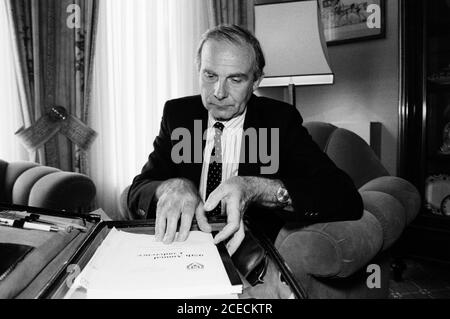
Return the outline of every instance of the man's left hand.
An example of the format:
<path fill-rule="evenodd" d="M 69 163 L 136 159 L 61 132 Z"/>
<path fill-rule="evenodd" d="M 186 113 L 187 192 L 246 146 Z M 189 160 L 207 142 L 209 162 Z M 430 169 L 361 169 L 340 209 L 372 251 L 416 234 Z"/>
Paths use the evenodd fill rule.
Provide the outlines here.
<path fill-rule="evenodd" d="M 221 202 L 225 208 L 227 216 L 227 223 L 223 229 L 215 236 L 214 241 L 217 244 L 231 237 L 226 246 L 231 256 L 237 249 L 245 237 L 243 220 L 243 216 L 249 204 L 254 201 L 256 195 L 254 187 L 251 187 L 245 177 L 235 176 L 220 184 L 209 196 L 204 206 L 205 211 L 211 211 Z"/>

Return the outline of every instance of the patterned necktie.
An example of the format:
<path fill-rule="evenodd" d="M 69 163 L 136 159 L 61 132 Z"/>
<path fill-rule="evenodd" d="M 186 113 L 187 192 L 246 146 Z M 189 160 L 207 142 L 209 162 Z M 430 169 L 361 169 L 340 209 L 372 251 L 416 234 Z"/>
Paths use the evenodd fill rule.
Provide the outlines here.
<path fill-rule="evenodd" d="M 215 130 L 214 145 L 212 151 L 208 170 L 206 192 L 206 201 L 210 194 L 220 185 L 222 178 L 222 159 L 221 138 L 224 127 L 223 123 L 217 122 L 214 125 Z M 221 202 L 213 210 L 207 213 L 208 216 L 216 216 L 221 214 Z"/>

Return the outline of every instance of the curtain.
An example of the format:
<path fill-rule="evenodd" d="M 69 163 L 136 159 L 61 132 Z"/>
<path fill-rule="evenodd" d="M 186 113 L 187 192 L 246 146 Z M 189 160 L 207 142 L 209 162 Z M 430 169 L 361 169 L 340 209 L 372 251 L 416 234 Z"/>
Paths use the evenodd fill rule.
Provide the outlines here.
<path fill-rule="evenodd" d="M 39 72 L 40 59 L 35 59 L 39 54 L 38 36 L 37 34 L 38 28 L 36 19 L 36 15 L 38 10 L 38 2 L 25 1 L 21 0 L 3 0 L 7 10 L 7 16 L 13 44 L 12 48 L 14 53 L 15 71 L 17 78 L 17 85 L 19 90 L 21 122 L 24 127 L 30 127 L 40 115 L 42 111 L 41 106 L 41 95 L 42 89 L 39 84 L 42 83 L 41 72 Z M 33 161 L 38 161 L 42 164 L 46 164 L 44 149 L 40 149 L 38 153 L 33 151 L 29 155 L 29 159 Z"/>
<path fill-rule="evenodd" d="M 17 84 L 17 79 L 14 67 L 13 42 L 9 28 L 7 10 L 5 1 L 1 0 L 0 3 L 0 43 L 2 43 L 2 50 L 0 50 L 0 94 L 1 98 L 0 109 L 0 159 L 8 161 L 24 160 L 28 158 L 25 151 L 15 139 L 14 134 L 15 130 L 23 124 L 20 109 L 20 99 Z"/>
<path fill-rule="evenodd" d="M 208 10 L 208 17 L 209 27 L 213 27 L 222 24 L 235 24 L 252 31 L 254 30 L 254 1 L 242 0 L 207 0 Z"/>
<path fill-rule="evenodd" d="M 92 101 L 92 127 L 100 134 L 93 146 L 89 160 L 91 167 L 91 175 L 97 187 L 97 206 L 103 208 L 113 219 L 119 215 L 118 202 L 124 189 L 141 170 L 152 150 L 153 142 L 159 130 L 164 102 L 170 99 L 198 93 L 198 79 L 195 64 L 195 51 L 200 37 L 207 27 L 206 9 L 204 0 L 108 0 L 100 2 L 98 33 L 94 70 L 94 79 Z"/>
<path fill-rule="evenodd" d="M 20 132 L 30 129 L 49 114 L 54 106 L 63 106 L 72 120 L 80 121 L 76 128 L 71 126 L 62 135 L 55 131 L 47 135 L 49 137 L 43 145 L 30 149 L 30 160 L 37 160 L 43 164 L 69 171 L 75 171 L 86 173 L 87 169 L 83 163 L 83 153 L 69 137 L 75 138 L 80 136 L 80 127 L 88 123 L 89 105 L 90 79 L 92 63 L 98 0 L 4 0 L 7 7 L 9 24 L 12 32 L 16 71 L 20 96 L 20 109 L 22 117 L 23 127 Z M 35 150 L 39 156 L 35 156 Z"/>
<path fill-rule="evenodd" d="M 75 59 L 74 63 L 75 69 L 75 110 L 73 114 L 85 124 L 90 124 L 90 113 L 93 67 L 95 52 L 95 45 L 98 19 L 98 13 L 99 5 L 98 0 L 77 0 L 73 2 L 81 7 L 81 24 L 79 28 L 75 28 Z M 73 152 L 72 165 L 73 171 L 77 171 L 84 174 L 90 174 L 87 157 L 87 150 L 82 148 L 76 144 L 72 143 Z"/>

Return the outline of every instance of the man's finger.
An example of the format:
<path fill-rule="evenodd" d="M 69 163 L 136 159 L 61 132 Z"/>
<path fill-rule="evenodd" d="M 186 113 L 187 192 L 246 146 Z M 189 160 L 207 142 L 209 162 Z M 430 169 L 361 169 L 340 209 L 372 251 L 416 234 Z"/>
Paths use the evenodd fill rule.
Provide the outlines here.
<path fill-rule="evenodd" d="M 200 230 L 204 232 L 209 233 L 212 231 L 211 225 L 208 222 L 208 220 L 205 214 L 205 212 L 202 201 L 200 202 L 196 209 L 195 214 L 197 224 Z"/>
<path fill-rule="evenodd" d="M 165 200 L 165 194 L 163 194 L 159 199 L 157 203 L 156 213 L 155 226 L 155 240 L 158 241 L 162 241 L 164 235 L 166 230 L 167 207 L 167 203 Z"/>
<path fill-rule="evenodd" d="M 222 183 L 210 194 L 205 203 L 204 208 L 206 211 L 210 211 L 214 209 L 227 194 L 226 193 L 225 188 Z"/>
<path fill-rule="evenodd" d="M 226 202 L 227 208 L 227 225 L 216 235 L 214 239 L 214 243 L 216 244 L 232 236 L 235 232 L 239 230 L 240 225 L 241 221 L 241 215 L 239 209 L 238 198 L 231 198 Z"/>
<path fill-rule="evenodd" d="M 194 205 L 189 203 L 184 206 L 182 211 L 180 227 L 179 232 L 177 239 L 177 241 L 185 241 L 187 238 L 189 234 L 191 227 L 194 214 Z"/>
<path fill-rule="evenodd" d="M 217 244 L 225 240 L 233 235 L 239 228 L 238 223 L 237 225 L 233 223 L 233 224 L 228 223 L 214 238 L 214 244 Z"/>
<path fill-rule="evenodd" d="M 231 238 L 226 245 L 226 247 L 230 256 L 234 254 L 241 244 L 245 237 L 245 230 L 243 221 L 241 219 L 240 228 Z"/>
<path fill-rule="evenodd" d="M 157 209 L 155 225 L 155 240 L 158 241 L 162 241 L 162 239 L 165 233 L 166 229 L 166 214 L 158 207 Z"/>
<path fill-rule="evenodd" d="M 170 218 L 168 218 L 167 223 L 167 228 L 164 236 L 163 241 L 166 245 L 172 243 L 175 237 L 179 218 L 179 213 L 173 213 L 169 214 Z"/>

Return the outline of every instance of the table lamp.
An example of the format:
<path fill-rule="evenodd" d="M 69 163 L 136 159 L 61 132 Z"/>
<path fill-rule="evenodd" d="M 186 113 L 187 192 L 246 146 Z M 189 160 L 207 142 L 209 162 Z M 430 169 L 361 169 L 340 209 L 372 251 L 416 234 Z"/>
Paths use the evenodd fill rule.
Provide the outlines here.
<path fill-rule="evenodd" d="M 296 106 L 295 95 L 295 86 L 300 85 L 321 85 L 334 83 L 334 75 L 331 70 L 328 60 L 328 54 L 317 0 L 310 1 L 295 1 L 271 3 L 266 1 L 260 4 L 256 1 L 255 10 L 255 34 L 261 44 L 266 60 L 265 77 L 259 87 L 276 87 L 285 86 L 289 88 L 290 103 Z"/>

